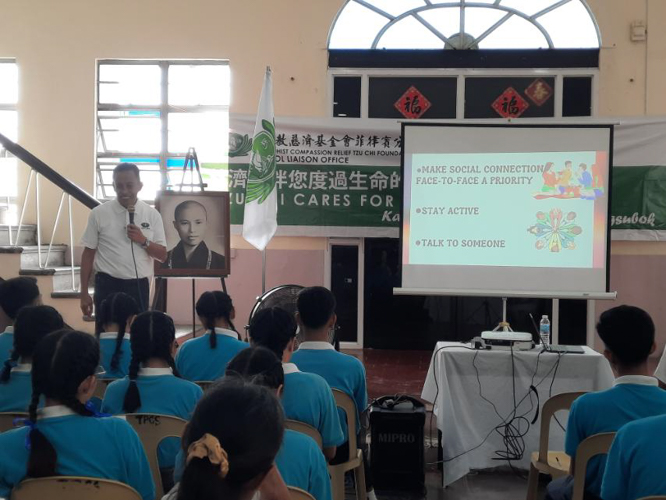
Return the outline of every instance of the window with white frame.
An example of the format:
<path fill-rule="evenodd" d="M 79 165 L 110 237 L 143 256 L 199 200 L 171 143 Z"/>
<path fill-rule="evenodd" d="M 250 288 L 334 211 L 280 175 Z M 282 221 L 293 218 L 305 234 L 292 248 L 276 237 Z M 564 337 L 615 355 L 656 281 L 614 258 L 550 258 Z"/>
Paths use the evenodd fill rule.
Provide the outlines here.
<path fill-rule="evenodd" d="M 599 29 L 585 0 L 348 0 L 340 11 L 330 32 L 328 49 L 481 49 L 600 48 Z"/>
<path fill-rule="evenodd" d="M 18 95 L 18 68 L 16 62 L 11 59 L 0 59 L 0 132 L 12 141 L 17 141 L 18 131 L 18 113 L 17 109 Z M 0 207 L 11 208 L 11 199 L 17 196 L 18 183 L 17 176 L 17 159 L 0 145 L 0 170 L 3 180 L 0 184 Z"/>
<path fill-rule="evenodd" d="M 183 180 L 183 169 L 189 148 L 194 148 L 200 164 L 202 176 L 208 190 L 227 190 L 227 168 L 230 86 L 230 69 L 227 61 L 215 60 L 180 60 L 168 61 L 146 60 L 99 60 L 97 71 L 96 159 L 97 167 L 97 197 L 101 199 L 113 198 L 112 170 L 120 162 L 135 162 L 140 168 L 144 187 L 140 194 L 141 199 L 153 201 L 158 190 L 179 186 Z M 198 178 L 191 179 L 189 172 L 184 178 L 185 187 Z"/>
<path fill-rule="evenodd" d="M 596 115 L 598 74 L 598 68 L 516 69 L 423 69 L 418 71 L 401 69 L 375 68 L 331 68 L 329 72 L 332 91 L 330 114 L 334 117 L 404 119 L 455 119 L 550 118 L 592 116 Z"/>
<path fill-rule="evenodd" d="M 550 118 L 594 115 L 600 38 L 597 24 L 585 0 L 348 0 L 340 10 L 329 33 L 329 62 L 331 81 L 331 115 L 337 117 L 349 117 L 403 119 L 435 119 Z"/>

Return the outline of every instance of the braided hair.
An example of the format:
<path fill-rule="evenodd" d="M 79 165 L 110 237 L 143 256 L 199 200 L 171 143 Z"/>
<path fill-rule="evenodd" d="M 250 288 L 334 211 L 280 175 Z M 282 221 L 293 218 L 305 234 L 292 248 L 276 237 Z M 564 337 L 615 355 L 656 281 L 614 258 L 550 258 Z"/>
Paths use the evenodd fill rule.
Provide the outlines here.
<path fill-rule="evenodd" d="M 37 422 L 37 409 L 41 395 L 66 406 L 79 415 L 86 416 L 94 415 L 77 397 L 80 385 L 89 377 L 94 375 L 100 360 L 99 342 L 91 335 L 78 331 L 62 329 L 49 334 L 37 344 L 33 353 L 32 376 L 32 397 L 29 409 L 29 419 L 33 422 Z M 28 477 L 44 477 L 56 475 L 57 451 L 42 432 L 35 426 L 30 432 L 30 451 L 27 469 Z"/>
<path fill-rule="evenodd" d="M 254 315 L 249 326 L 249 333 L 252 344 L 262 346 L 269 349 L 282 359 L 283 353 L 290 341 L 296 337 L 297 329 L 297 325 L 293 316 L 283 309 L 278 307 L 270 307 L 259 311 L 258 313 Z"/>
<path fill-rule="evenodd" d="M 6 383 L 10 380 L 12 367 L 18 362 L 20 358 L 31 358 L 36 345 L 42 339 L 50 333 L 63 328 L 64 324 L 62 317 L 54 307 L 41 305 L 43 306 L 27 306 L 20 309 L 16 317 L 14 328 L 14 347 L 10 359 L 4 362 L 4 367 L 0 376 L 0 382 Z"/>
<path fill-rule="evenodd" d="M 40 292 L 35 278 L 21 276 L 0 282 L 0 306 L 6 314 L 11 320 L 15 319 L 18 312 L 22 307 L 34 304 L 40 296 Z"/>
<path fill-rule="evenodd" d="M 140 312 L 139 308 L 134 298 L 127 294 L 123 293 L 114 293 L 106 298 L 101 304 L 100 319 L 100 324 L 105 325 L 113 323 L 118 324 L 119 330 L 116 339 L 116 346 L 110 362 L 110 366 L 112 370 L 118 370 L 122 353 L 122 345 L 127 326 L 128 319 Z"/>
<path fill-rule="evenodd" d="M 204 327 L 210 331 L 210 348 L 215 349 L 217 345 L 217 341 L 215 329 L 216 319 L 222 318 L 229 324 L 232 330 L 236 331 L 231 319 L 231 316 L 234 309 L 231 297 L 223 291 L 207 291 L 200 296 L 196 304 L 196 311 Z"/>
<path fill-rule="evenodd" d="M 131 334 L 130 339 L 132 354 L 129 370 L 129 378 L 130 382 L 122 405 L 125 412 L 134 413 L 141 405 L 140 393 L 136 382 L 141 364 L 152 358 L 157 358 L 167 362 L 173 371 L 174 375 L 179 376 L 171 351 L 175 341 L 175 328 L 172 318 L 164 313 L 157 311 L 148 311 L 138 315 L 132 324 L 130 330 Z"/>
<path fill-rule="evenodd" d="M 275 390 L 284 385 L 284 371 L 280 359 L 270 350 L 264 347 L 257 346 L 240 351 L 228 364 L 225 373 L 225 377 L 239 377 L 249 382 Z"/>
<path fill-rule="evenodd" d="M 183 434 L 182 447 L 186 456 L 189 445 L 208 433 L 214 436 L 228 455 L 229 470 L 225 478 L 220 475 L 220 466 L 211 464 L 208 458 L 193 458 L 188 461 L 183 472 L 177 500 L 205 500 L 214 499 L 237 500 L 248 497 L 248 493 L 256 490 L 273 465 L 275 457 L 281 445 L 284 429 L 284 418 L 280 403 L 274 394 L 267 388 L 249 383 L 238 377 L 226 377 L 205 392 Z"/>

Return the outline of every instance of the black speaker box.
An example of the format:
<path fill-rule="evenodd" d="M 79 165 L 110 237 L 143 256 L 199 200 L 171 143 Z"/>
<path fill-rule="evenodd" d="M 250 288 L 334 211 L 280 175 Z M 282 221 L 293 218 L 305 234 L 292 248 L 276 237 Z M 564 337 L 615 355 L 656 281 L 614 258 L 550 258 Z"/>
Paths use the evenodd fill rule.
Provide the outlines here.
<path fill-rule="evenodd" d="M 419 400 L 406 396 L 385 396 L 376 400 L 371 406 L 369 415 L 371 434 L 370 456 L 374 487 L 379 490 L 410 490 L 423 489 L 425 480 L 424 447 L 425 406 Z"/>

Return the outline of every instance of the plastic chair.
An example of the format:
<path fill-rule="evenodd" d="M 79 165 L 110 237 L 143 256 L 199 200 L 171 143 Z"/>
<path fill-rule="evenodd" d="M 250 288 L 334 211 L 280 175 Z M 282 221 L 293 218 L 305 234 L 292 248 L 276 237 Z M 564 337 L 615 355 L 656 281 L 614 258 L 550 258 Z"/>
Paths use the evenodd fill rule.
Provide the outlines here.
<path fill-rule="evenodd" d="M 584 496 L 585 482 L 587 467 L 589 460 L 597 455 L 607 454 L 615 437 L 615 433 L 600 433 L 587 438 L 580 443 L 577 449 L 575 459 L 573 494 L 572 500 L 583 500 Z"/>
<path fill-rule="evenodd" d="M 345 500 L 344 483 L 344 474 L 348 471 L 353 470 L 355 477 L 357 500 L 367 500 L 363 454 L 361 450 L 357 448 L 357 438 L 356 407 L 355 403 L 349 395 L 337 389 L 332 389 L 336 405 L 345 411 L 348 430 L 349 455 L 348 460 L 340 464 L 327 466 L 331 477 L 332 494 L 333 500 Z"/>
<path fill-rule="evenodd" d="M 654 496 L 644 497 L 638 500 L 666 500 L 666 495 L 662 495 L 664 496 Z"/>
<path fill-rule="evenodd" d="M 119 379 L 114 378 L 112 379 L 102 379 L 98 378 L 95 390 L 91 398 L 91 399 L 96 398 L 100 400 L 100 402 L 103 401 L 106 390 L 109 384 Z"/>
<path fill-rule="evenodd" d="M 317 444 L 319 448 L 323 450 L 323 440 L 321 435 L 316 428 L 306 423 L 294 420 L 287 419 L 285 422 L 285 427 L 288 429 L 305 434 L 312 438 Z"/>
<path fill-rule="evenodd" d="M 290 500 L 316 500 L 310 493 L 306 491 L 296 487 L 288 486 L 287 488 L 289 492 L 290 496 Z"/>
<path fill-rule="evenodd" d="M 156 414 L 135 413 L 135 414 L 125 414 L 126 421 L 135 429 L 141 440 L 149 462 L 155 485 L 157 499 L 161 499 L 164 495 L 161 476 L 157 456 L 158 446 L 163 439 L 170 437 L 174 437 L 181 438 L 185 427 L 187 423 L 185 420 L 172 416 Z"/>
<path fill-rule="evenodd" d="M 51 500 L 142 500 L 140 495 L 135 489 L 121 482 L 106 479 L 85 477 L 65 476 L 58 476 L 23 480 L 13 489 L 11 495 L 11 500 L 42 500 L 47 498 Z"/>
<path fill-rule="evenodd" d="M 28 412 L 0 412 L 0 433 L 10 430 L 15 428 L 14 423 L 15 418 L 28 418 Z"/>
<path fill-rule="evenodd" d="M 203 391 L 205 392 L 209 387 L 215 383 L 215 381 L 196 381 L 195 383 L 199 386 L 200 386 Z"/>
<path fill-rule="evenodd" d="M 555 479 L 569 474 L 571 458 L 563 452 L 549 451 L 548 446 L 551 420 L 554 414 L 560 410 L 568 410 L 576 399 L 586 392 L 574 392 L 560 394 L 552 397 L 545 402 L 543 406 L 540 425 L 540 432 L 539 451 L 532 453 L 528 482 L 527 495 L 527 500 L 536 500 L 538 487 L 539 474 L 545 474 L 550 475 Z"/>

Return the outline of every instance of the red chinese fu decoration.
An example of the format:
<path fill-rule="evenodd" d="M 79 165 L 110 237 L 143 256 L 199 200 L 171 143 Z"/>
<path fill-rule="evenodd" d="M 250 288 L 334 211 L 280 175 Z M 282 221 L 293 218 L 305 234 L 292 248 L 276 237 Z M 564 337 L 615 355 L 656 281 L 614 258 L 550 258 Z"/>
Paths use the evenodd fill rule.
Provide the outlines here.
<path fill-rule="evenodd" d="M 412 119 L 419 119 L 431 106 L 430 102 L 416 87 L 412 86 L 395 102 L 394 106 L 405 118 Z"/>
<path fill-rule="evenodd" d="M 529 103 L 512 87 L 508 87 L 491 105 L 494 110 L 503 118 L 516 118 L 522 115 L 529 106 Z"/>

